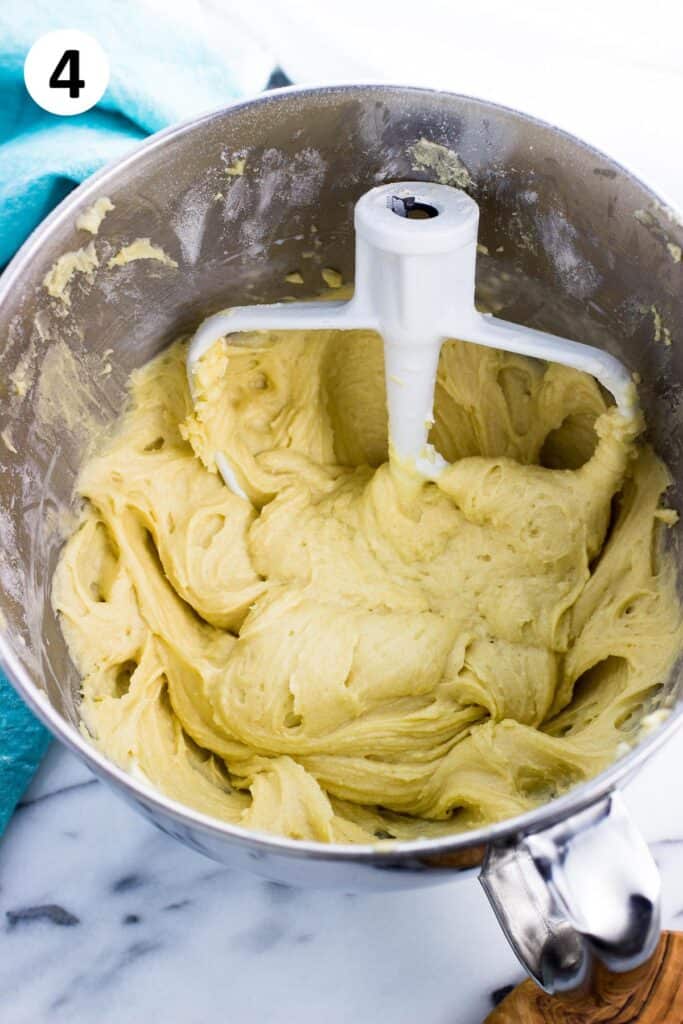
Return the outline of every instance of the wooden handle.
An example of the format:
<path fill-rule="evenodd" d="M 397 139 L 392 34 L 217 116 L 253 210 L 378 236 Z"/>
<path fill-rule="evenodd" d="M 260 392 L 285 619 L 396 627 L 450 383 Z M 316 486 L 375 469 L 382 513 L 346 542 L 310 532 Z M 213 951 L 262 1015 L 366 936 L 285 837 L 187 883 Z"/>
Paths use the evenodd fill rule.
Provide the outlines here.
<path fill-rule="evenodd" d="M 642 967 L 624 974 L 612 974 L 599 963 L 596 971 L 595 982 L 591 992 L 561 997 L 547 995 L 529 979 L 514 989 L 486 1019 L 485 1024 L 683 1024 L 683 932 L 664 932 L 652 958 Z"/>

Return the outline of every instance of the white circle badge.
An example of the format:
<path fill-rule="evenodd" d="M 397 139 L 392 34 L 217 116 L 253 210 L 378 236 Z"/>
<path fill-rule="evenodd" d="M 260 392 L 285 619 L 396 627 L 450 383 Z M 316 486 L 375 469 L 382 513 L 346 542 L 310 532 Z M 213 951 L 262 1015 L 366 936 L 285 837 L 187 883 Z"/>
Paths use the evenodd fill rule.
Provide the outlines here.
<path fill-rule="evenodd" d="M 96 39 L 88 34 L 77 30 L 65 29 L 47 32 L 32 45 L 24 64 L 24 79 L 27 90 L 34 101 L 40 106 L 51 113 L 64 116 L 76 115 L 87 111 L 100 100 L 106 89 L 109 79 L 109 62 L 106 54 Z"/>

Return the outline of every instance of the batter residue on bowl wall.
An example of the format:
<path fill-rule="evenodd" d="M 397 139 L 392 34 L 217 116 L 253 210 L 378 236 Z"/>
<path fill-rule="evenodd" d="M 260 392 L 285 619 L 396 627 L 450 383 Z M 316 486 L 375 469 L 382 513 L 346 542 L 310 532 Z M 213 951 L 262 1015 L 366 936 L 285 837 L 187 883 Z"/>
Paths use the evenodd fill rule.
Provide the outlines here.
<path fill-rule="evenodd" d="M 659 506 L 668 471 L 604 398 L 594 380 L 571 370 L 450 341 L 442 351 L 432 440 L 453 466 L 406 506 L 388 465 L 381 343 L 372 333 L 251 334 L 216 344 L 200 365 L 196 408 L 189 400 L 184 339 L 132 375 L 130 407 L 106 448 L 81 471 L 79 490 L 86 500 L 80 526 L 64 548 L 52 591 L 70 649 L 83 678 L 83 728 L 107 755 L 177 800 L 223 820 L 295 838 L 348 842 L 435 835 L 475 827 L 521 813 L 604 769 L 650 708 L 682 645 L 673 564 L 661 548 L 659 534 L 676 515 Z M 217 473 L 210 452 L 225 451 L 248 500 L 231 493 Z"/>

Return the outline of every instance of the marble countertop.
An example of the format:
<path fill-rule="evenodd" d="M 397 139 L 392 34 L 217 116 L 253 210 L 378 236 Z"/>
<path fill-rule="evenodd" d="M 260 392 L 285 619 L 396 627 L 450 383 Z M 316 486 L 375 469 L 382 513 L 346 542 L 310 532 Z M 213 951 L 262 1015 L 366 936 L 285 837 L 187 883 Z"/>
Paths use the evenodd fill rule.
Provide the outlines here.
<path fill-rule="evenodd" d="M 2 1024 L 148 1024 L 157 1014 L 168 1024 L 205 1024 L 222 1019 L 247 1024 L 375 1024 L 382 1019 L 401 1024 L 480 1024 L 503 989 L 522 976 L 474 877 L 430 889 L 391 894 L 361 895 L 289 889 L 223 868 L 159 832 L 115 796 L 66 750 L 55 744 L 0 842 L 0 1017 Z M 663 876 L 664 926 L 683 929 L 683 807 L 679 782 L 683 768 L 681 735 L 656 755 L 626 791 L 626 800 L 653 849 Z"/>

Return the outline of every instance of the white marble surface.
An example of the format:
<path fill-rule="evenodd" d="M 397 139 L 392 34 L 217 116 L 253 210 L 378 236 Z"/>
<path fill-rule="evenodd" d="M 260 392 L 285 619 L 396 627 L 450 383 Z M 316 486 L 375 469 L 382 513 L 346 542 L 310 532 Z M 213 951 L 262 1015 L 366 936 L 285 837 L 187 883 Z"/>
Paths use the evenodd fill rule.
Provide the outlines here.
<path fill-rule="evenodd" d="M 166 1024 L 203 1024 L 224 1020 L 243 1024 L 371 1024 L 386 1020 L 397 1024 L 478 1024 L 492 1008 L 492 992 L 522 977 L 474 878 L 423 891 L 363 896 L 288 889 L 230 871 L 185 848 L 137 816 L 66 751 L 55 744 L 0 843 L 0 1021 L 5 1024 L 147 1024 L 158 1018 Z M 663 876 L 665 925 L 683 928 L 683 803 L 679 786 L 683 767 L 683 743 L 679 734 L 645 769 L 625 793 L 629 805 L 651 844 Z"/>

